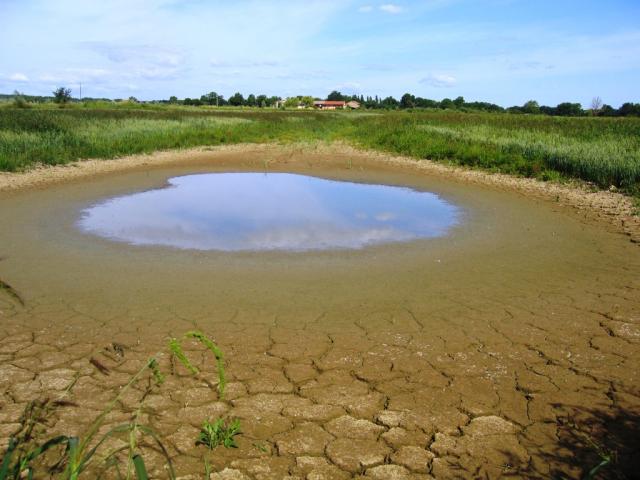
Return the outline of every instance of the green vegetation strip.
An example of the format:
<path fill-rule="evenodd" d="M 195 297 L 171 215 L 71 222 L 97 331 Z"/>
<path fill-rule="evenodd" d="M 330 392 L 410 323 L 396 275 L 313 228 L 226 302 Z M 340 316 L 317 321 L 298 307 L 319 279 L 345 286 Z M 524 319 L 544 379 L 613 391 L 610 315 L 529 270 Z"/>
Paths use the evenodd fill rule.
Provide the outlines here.
<path fill-rule="evenodd" d="M 166 107 L 150 109 L 28 109 L 0 108 L 0 171 L 23 171 L 37 164 L 55 165 L 85 158 L 112 158 L 128 154 L 147 153 L 155 150 L 253 142 L 346 141 L 357 146 L 391 153 L 543 179 L 577 178 L 604 188 L 614 186 L 634 195 L 640 192 L 640 118 L 560 117 L 463 112 L 448 110 L 430 110 L 363 114 L 359 112 L 311 112 L 254 110 L 192 109 L 185 107 Z"/>

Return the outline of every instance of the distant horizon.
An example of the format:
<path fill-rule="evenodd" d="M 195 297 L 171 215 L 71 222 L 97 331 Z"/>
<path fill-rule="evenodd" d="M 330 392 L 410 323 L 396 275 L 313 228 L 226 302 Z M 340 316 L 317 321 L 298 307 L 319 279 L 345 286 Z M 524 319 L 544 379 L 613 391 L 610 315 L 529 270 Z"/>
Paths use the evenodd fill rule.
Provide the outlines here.
<path fill-rule="evenodd" d="M 113 101 L 127 101 L 130 97 L 134 97 L 137 101 L 146 103 L 159 102 L 168 102 L 170 98 L 140 99 L 133 94 L 126 98 L 92 97 L 89 96 L 80 98 L 74 95 L 72 90 L 72 101 L 98 101 L 102 100 Z M 253 94 L 257 96 L 263 94 L 259 92 L 251 92 L 247 93 L 239 92 L 234 92 L 229 95 L 224 95 L 219 92 L 215 92 L 221 95 L 226 101 L 231 96 L 237 93 L 241 93 L 246 100 L 248 95 Z M 41 95 L 18 91 L 18 93 L 27 97 L 42 97 L 53 98 L 53 94 L 45 95 Z M 535 101 L 541 106 L 555 107 L 561 103 L 581 103 L 579 102 L 559 102 L 556 104 L 547 104 L 540 102 L 533 98 L 526 101 Z M 199 99 L 208 92 L 195 96 L 188 96 L 177 99 L 180 101 L 187 99 Z M 455 100 L 458 96 L 454 95 L 450 97 L 435 98 L 428 99 L 440 102 L 446 99 Z M 470 99 L 464 98 L 466 103 L 482 102 L 491 103 L 480 99 Z M 522 107 L 525 102 L 521 105 L 508 105 L 494 104 L 505 109 L 512 107 Z M 625 101 L 617 105 L 604 103 L 616 109 L 631 101 Z M 0 92 L 0 96 L 10 97 L 15 96 L 15 93 L 8 93 Z M 590 107 L 591 99 L 586 103 L 581 105 L 583 109 L 588 110 Z M 317 99 L 326 100 L 328 95 L 323 96 L 311 96 Z M 394 98 L 399 101 L 404 94 L 409 92 L 405 92 L 401 95 L 396 96 L 390 95 Z M 377 95 L 372 95 L 363 94 L 366 99 L 368 97 L 375 98 Z M 273 95 L 283 99 L 290 98 L 280 95 Z M 290 97 L 300 97 L 306 95 L 293 95 Z M 378 95 L 381 100 L 384 98 Z M 60 87 L 66 87 L 61 84 Z M 230 105 L 224 105 L 225 108 Z"/>
<path fill-rule="evenodd" d="M 531 99 L 549 107 L 564 102 L 579 103 L 587 107 L 596 96 L 615 108 L 626 102 L 640 102 L 640 3 L 630 0 L 613 0 L 603 7 L 601 2 L 572 0 L 528 2 L 524 0 L 412 0 L 389 2 L 342 0 L 310 0 L 304 3 L 276 0 L 226 2 L 195 0 L 115 0 L 108 2 L 69 0 L 3 0 L 0 4 L 0 15 L 4 20 L 0 40 L 8 47 L 0 60 L 0 91 L 23 91 L 26 95 L 49 96 L 55 87 L 70 87 L 77 98 L 81 81 L 83 97 L 118 99 L 133 96 L 142 101 L 198 97 L 214 90 L 228 98 L 236 92 L 286 97 L 305 95 L 322 98 L 334 89 L 344 94 L 400 98 L 405 93 L 436 100 L 462 96 L 468 101 L 488 102 L 505 107 L 523 104 Z"/>

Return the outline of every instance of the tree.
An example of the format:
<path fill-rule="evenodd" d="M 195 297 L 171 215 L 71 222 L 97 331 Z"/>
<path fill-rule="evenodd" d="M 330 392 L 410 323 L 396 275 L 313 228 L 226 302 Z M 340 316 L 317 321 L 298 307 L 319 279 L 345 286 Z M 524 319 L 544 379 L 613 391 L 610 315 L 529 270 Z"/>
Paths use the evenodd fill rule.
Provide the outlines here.
<path fill-rule="evenodd" d="M 241 106 L 245 104 L 245 102 L 244 98 L 242 94 L 238 92 L 236 92 L 233 96 L 229 98 L 228 102 L 230 105 L 237 106 Z"/>
<path fill-rule="evenodd" d="M 200 99 L 203 104 L 212 105 L 218 105 L 220 97 L 217 93 L 212 91 L 204 95 L 202 95 Z"/>
<path fill-rule="evenodd" d="M 295 96 L 293 97 L 288 97 L 284 103 L 284 107 L 287 108 L 297 108 L 300 102 L 300 101 L 299 97 Z"/>
<path fill-rule="evenodd" d="M 454 103 L 451 99 L 447 98 L 444 98 L 440 103 L 440 108 L 445 109 L 449 109 L 454 108 L 455 104 Z"/>
<path fill-rule="evenodd" d="M 24 94 L 16 90 L 15 90 L 13 95 L 14 97 L 14 106 L 17 108 L 29 108 L 30 105 L 28 104 L 26 99 L 25 98 Z"/>
<path fill-rule="evenodd" d="M 256 97 L 256 105 L 261 108 L 263 108 L 267 106 L 268 99 L 266 95 L 262 94 Z"/>
<path fill-rule="evenodd" d="M 281 97 L 277 96 L 272 96 L 267 99 L 267 106 L 269 106 L 276 107 L 281 100 L 282 100 Z"/>
<path fill-rule="evenodd" d="M 625 102 L 618 110 L 618 115 L 623 116 L 640 116 L 640 104 L 636 104 L 629 102 Z"/>
<path fill-rule="evenodd" d="M 381 101 L 381 105 L 385 108 L 390 109 L 396 109 L 399 104 L 398 100 L 391 96 L 387 97 Z"/>
<path fill-rule="evenodd" d="M 454 104 L 456 108 L 460 108 L 464 106 L 465 102 L 465 101 L 464 97 L 460 96 L 453 100 L 453 104 Z"/>
<path fill-rule="evenodd" d="M 487 102 L 465 102 L 465 108 L 475 110 L 485 111 L 492 112 L 500 112 L 504 111 L 504 108 L 498 105 Z"/>
<path fill-rule="evenodd" d="M 415 96 L 410 94 L 411 93 L 405 93 L 401 98 L 400 103 L 400 107 L 404 109 L 416 107 L 416 101 Z"/>
<path fill-rule="evenodd" d="M 250 94 L 247 98 L 246 103 L 246 105 L 252 107 L 256 106 L 256 97 L 254 94 Z"/>
<path fill-rule="evenodd" d="M 556 115 L 556 110 L 554 107 L 546 106 L 542 105 L 544 106 L 540 106 L 540 111 L 542 114 L 549 115 Z"/>
<path fill-rule="evenodd" d="M 602 108 L 603 104 L 602 100 L 599 96 L 592 98 L 591 105 L 591 111 L 593 115 L 598 115 L 600 112 Z"/>
<path fill-rule="evenodd" d="M 68 103 L 71 99 L 71 89 L 63 87 L 60 87 L 52 92 L 54 96 L 54 102 L 60 104 L 64 104 Z"/>
<path fill-rule="evenodd" d="M 607 104 L 603 104 L 600 111 L 600 115 L 609 117 L 617 115 L 617 111 L 611 106 Z"/>
<path fill-rule="evenodd" d="M 533 100 L 529 100 L 524 104 L 522 108 L 522 112 L 530 114 L 536 114 L 540 113 L 540 107 L 537 101 Z"/>
<path fill-rule="evenodd" d="M 170 96 L 169 101 L 170 104 L 177 104 L 178 102 L 178 100 L 176 96 Z"/>
<path fill-rule="evenodd" d="M 579 103 L 564 102 L 557 105 L 556 110 L 556 115 L 563 116 L 579 116 L 583 114 L 582 105 Z"/>
<path fill-rule="evenodd" d="M 304 107 L 313 107 L 315 99 L 311 96 L 302 96 L 301 98 L 300 96 L 300 101 Z"/>
<path fill-rule="evenodd" d="M 327 97 L 327 100 L 330 101 L 344 101 L 345 99 L 344 95 L 343 95 L 338 91 L 333 90 Z"/>
<path fill-rule="evenodd" d="M 425 108 L 437 108 L 438 106 L 438 102 L 434 100 L 422 98 L 423 97 L 416 97 L 415 100 L 415 105 L 416 107 Z"/>

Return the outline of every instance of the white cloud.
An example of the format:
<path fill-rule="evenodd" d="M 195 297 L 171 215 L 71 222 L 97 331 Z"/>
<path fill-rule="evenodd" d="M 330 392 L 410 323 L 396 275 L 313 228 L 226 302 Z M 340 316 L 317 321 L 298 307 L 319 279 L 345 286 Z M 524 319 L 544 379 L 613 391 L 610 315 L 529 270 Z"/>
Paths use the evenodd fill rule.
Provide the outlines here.
<path fill-rule="evenodd" d="M 30 0 L 26 2 L 6 2 L 0 0 L 0 17 L 12 19 L 0 29 L 0 43 L 15 45 L 0 61 L 0 78 L 8 90 L 12 88 L 9 73 L 29 69 L 32 92 L 48 93 L 53 83 L 68 84 L 81 80 L 89 93 L 98 88 L 114 97 L 127 94 L 126 84 L 135 84 L 144 92 L 140 99 L 194 96 L 213 89 L 229 95 L 235 91 L 261 90 L 265 94 L 280 95 L 291 87 L 302 93 L 304 78 L 292 78 L 298 72 L 305 73 L 317 67 L 318 36 L 354 5 L 338 0 L 308 0 L 304 3 L 290 2 L 284 9 L 282 0 L 250 0 L 246 2 L 208 2 L 200 0 L 115 0 L 106 3 L 80 0 L 59 0 L 53 3 L 47 0 Z M 110 72 L 97 83 L 65 71 L 74 68 L 101 68 Z M 226 82 L 230 71 L 242 72 L 227 88 Z M 317 82 L 304 88 L 314 95 L 321 84 Z M 291 77 L 284 82 L 276 76 L 286 74 Z M 262 80 L 266 75 L 271 81 Z"/>
<path fill-rule="evenodd" d="M 179 74 L 184 68 L 185 56 L 179 49 L 166 47 L 158 45 L 136 45 L 116 44 L 108 42 L 86 42 L 82 46 L 105 57 L 118 71 L 122 72 L 121 76 L 138 78 L 150 80 L 162 80 L 178 78 Z M 87 72 L 90 77 L 103 76 L 109 72 L 103 69 L 94 69 L 96 72 Z"/>
<path fill-rule="evenodd" d="M 441 88 L 447 88 L 455 86 L 457 82 L 457 78 L 452 75 L 446 74 L 430 74 L 420 80 L 420 83 L 428 84 L 434 87 Z"/>
<path fill-rule="evenodd" d="M 115 198 L 84 210 L 78 224 L 85 232 L 136 245 L 163 245 L 186 249 L 235 251 L 240 250 L 301 250 L 335 248 L 361 248 L 369 245 L 392 241 L 402 241 L 440 235 L 454 220 L 447 220 L 430 227 L 431 218 L 420 217 L 415 226 L 397 226 L 392 223 L 379 224 L 345 221 L 352 211 L 326 202 L 325 195 L 331 196 L 332 192 L 321 193 L 313 184 L 326 184 L 326 180 L 314 179 L 311 185 L 290 175 L 230 174 L 224 176 L 216 175 L 190 175 L 169 179 L 170 188 L 162 188 Z M 434 218 L 455 208 L 444 205 L 434 205 Z M 385 222 L 391 220 L 391 212 L 379 212 Z M 231 197 L 239 199 L 231 205 L 224 200 Z M 234 229 L 228 229 L 228 219 L 234 219 Z M 355 210 L 356 217 L 362 212 Z M 260 209 L 254 207 L 259 201 Z"/>
<path fill-rule="evenodd" d="M 514 0 L 486 0 L 478 14 L 471 17 L 463 6 L 475 3 L 470 0 L 309 0 L 302 2 L 275 0 L 248 0 L 241 2 L 190 0 L 115 0 L 104 2 L 76 0 L 0 0 L 0 17 L 11 19 L 0 28 L 0 44 L 13 45 L 0 56 L 0 91 L 28 88 L 30 93 L 46 94 L 59 84 L 72 87 L 81 81 L 88 96 L 99 90 L 105 96 L 122 97 L 130 95 L 126 85 L 138 86 L 141 99 L 196 96 L 213 89 L 228 96 L 237 91 L 282 95 L 307 93 L 321 97 L 339 84 L 358 80 L 362 94 L 397 97 L 405 91 L 425 95 L 436 87 L 456 86 L 466 98 L 486 99 L 504 104 L 521 93 L 549 103 L 560 97 L 575 98 L 589 89 L 600 95 L 612 104 L 638 97 L 635 86 L 640 68 L 640 29 L 629 20 L 618 24 L 606 22 L 601 30 L 590 29 L 580 20 L 567 27 L 562 17 L 553 18 L 553 8 L 541 8 L 518 24 L 495 19 L 501 3 Z M 335 27 L 351 13 L 354 27 L 336 33 Z M 431 15 L 448 8 L 447 15 Z"/>
<path fill-rule="evenodd" d="M 389 3 L 387 4 L 382 4 L 376 7 L 372 5 L 366 5 L 360 6 L 357 10 L 362 13 L 370 13 L 376 9 L 383 12 L 391 14 L 397 14 L 403 12 L 404 8 L 396 4 Z"/>
<path fill-rule="evenodd" d="M 396 14 L 400 13 L 404 11 L 403 7 L 400 6 L 396 4 L 390 4 L 383 4 L 379 6 L 379 10 L 390 14 Z"/>
<path fill-rule="evenodd" d="M 17 72 L 8 76 L 8 79 L 15 82 L 27 82 L 30 80 L 29 79 L 26 75 L 22 73 Z"/>
<path fill-rule="evenodd" d="M 179 50 L 175 48 L 168 48 L 157 44 L 141 45 L 137 45 L 121 44 L 109 42 L 85 42 L 80 45 L 86 47 L 104 56 L 111 62 L 124 64 L 136 62 L 148 63 L 168 67 L 176 67 L 182 64 L 184 60 L 184 54 Z"/>
<path fill-rule="evenodd" d="M 43 73 L 38 76 L 38 81 L 48 83 L 67 83 L 90 82 L 94 84 L 104 83 L 110 79 L 113 75 L 112 71 L 100 68 L 67 68 L 65 69 L 52 71 Z"/>

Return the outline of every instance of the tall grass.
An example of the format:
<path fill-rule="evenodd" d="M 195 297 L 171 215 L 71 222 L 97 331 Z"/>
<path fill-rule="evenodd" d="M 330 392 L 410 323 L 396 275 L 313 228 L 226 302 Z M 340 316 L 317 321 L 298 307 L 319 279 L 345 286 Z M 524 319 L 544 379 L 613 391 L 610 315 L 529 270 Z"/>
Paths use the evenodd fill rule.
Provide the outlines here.
<path fill-rule="evenodd" d="M 347 113 L 206 109 L 163 107 L 152 109 L 107 109 L 95 108 L 51 109 L 0 108 L 0 170 L 13 171 L 26 169 L 38 163 L 53 165 L 85 158 L 108 158 L 163 149 L 245 142 L 346 141 L 361 147 L 411 156 L 415 158 L 449 162 L 517 175 L 548 177 L 550 172 L 591 182 L 604 189 L 612 185 L 636 194 L 640 191 L 640 118 L 565 118 L 542 116 L 455 112 L 451 111 L 395 112 L 371 115 L 366 112 Z"/>
<path fill-rule="evenodd" d="M 368 122 L 358 122 L 354 137 L 356 142 L 367 147 L 408 154 L 415 157 L 451 161 L 455 163 L 526 176 L 537 176 L 545 170 L 554 170 L 568 176 L 590 181 L 603 188 L 613 185 L 632 191 L 637 188 L 640 181 L 640 122 L 634 119 L 629 122 L 618 119 L 581 118 L 577 119 L 482 114 L 416 115 L 412 117 L 398 116 L 374 119 Z"/>

